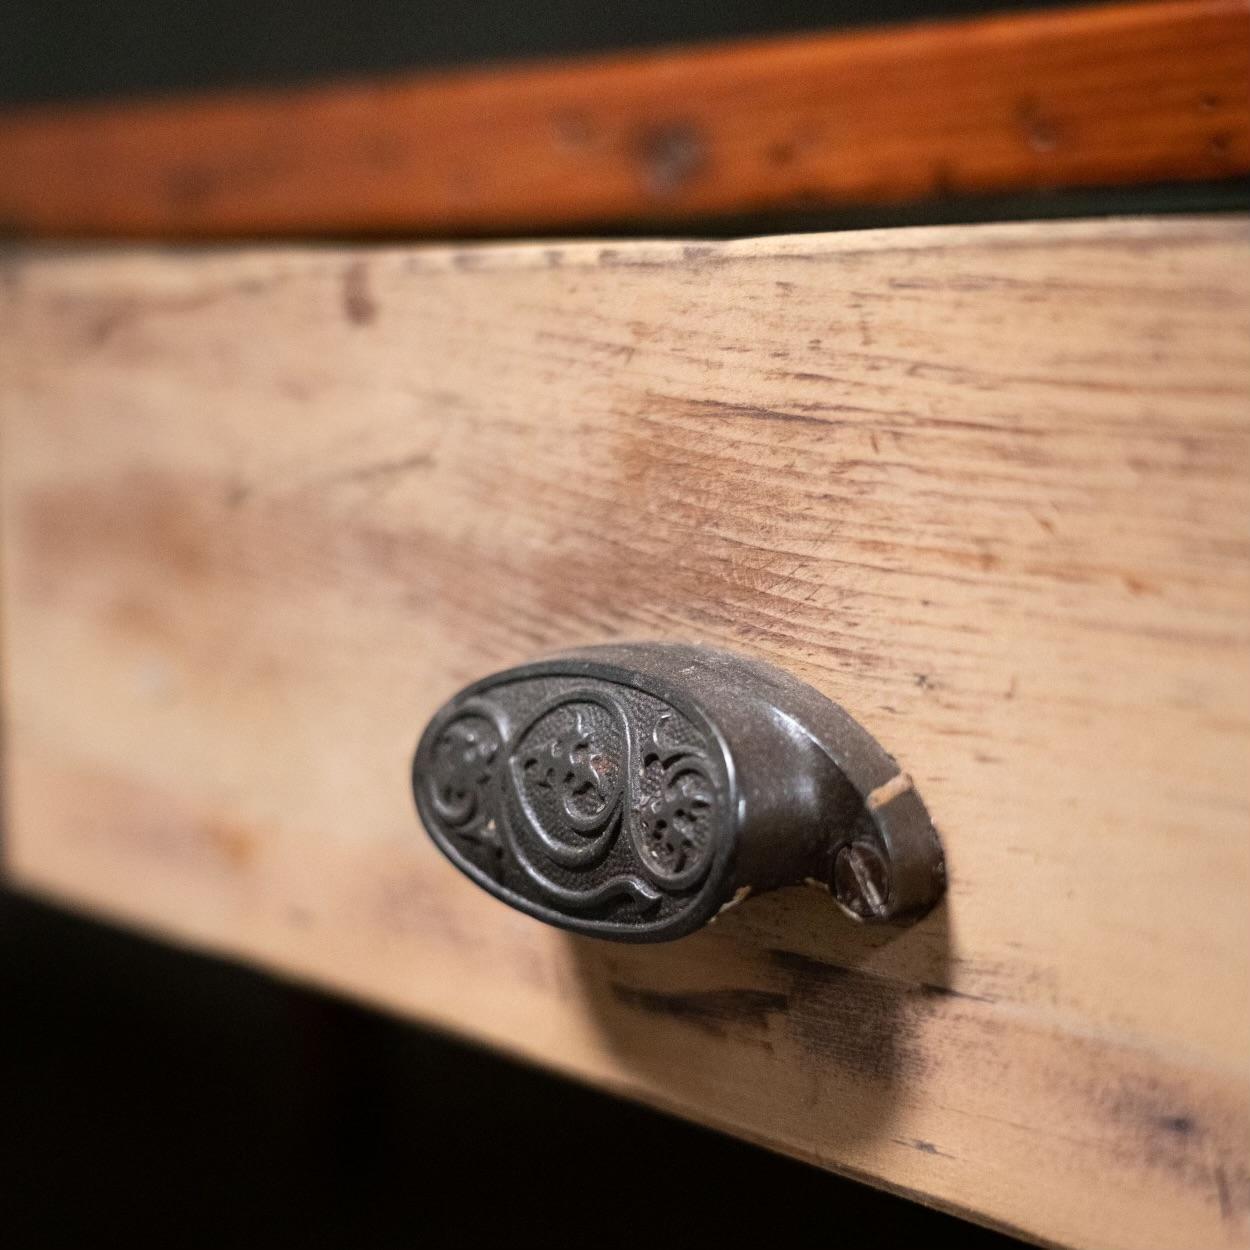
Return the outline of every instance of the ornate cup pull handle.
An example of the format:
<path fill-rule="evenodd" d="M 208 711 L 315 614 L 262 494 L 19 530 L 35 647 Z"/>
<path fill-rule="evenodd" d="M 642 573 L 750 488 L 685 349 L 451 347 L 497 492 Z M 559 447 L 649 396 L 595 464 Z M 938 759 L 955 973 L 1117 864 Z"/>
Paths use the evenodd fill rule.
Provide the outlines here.
<path fill-rule="evenodd" d="M 846 914 L 860 921 L 912 922 L 933 906 L 944 892 L 944 864 L 938 836 L 914 785 L 882 747 L 837 704 L 780 670 L 731 654 L 695 646 L 648 643 L 585 648 L 498 673 L 467 687 L 441 708 L 423 733 L 413 762 L 413 790 L 422 821 L 440 850 L 482 888 L 529 915 L 576 932 L 625 941 L 663 941 L 686 935 L 749 894 L 802 882 L 825 885 Z"/>

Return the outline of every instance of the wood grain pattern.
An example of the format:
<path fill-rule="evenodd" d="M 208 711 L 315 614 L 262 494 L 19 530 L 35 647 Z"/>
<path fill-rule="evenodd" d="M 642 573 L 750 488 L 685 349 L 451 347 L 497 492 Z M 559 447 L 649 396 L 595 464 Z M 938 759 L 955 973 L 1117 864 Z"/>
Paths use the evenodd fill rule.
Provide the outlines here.
<path fill-rule="evenodd" d="M 1250 1224 L 1250 723 L 1250 274 L 1244 218 L 909 230 L 706 244 L 14 254 L 5 266 L 0 395 L 8 824 L 10 869 L 27 887 L 353 994 L 805 1158 L 1054 1243 L 1087 1247 L 1242 1246 Z M 418 729 L 443 698 L 473 677 L 564 645 L 645 637 L 708 641 L 782 664 L 842 702 L 914 775 L 943 834 L 952 882 L 947 904 L 902 935 L 854 931 L 810 888 L 759 899 L 673 946 L 622 948 L 549 930 L 493 901 L 446 864 L 417 827 L 406 781 Z"/>
<path fill-rule="evenodd" d="M 1221 179 L 1250 171 L 1250 6 L 1245 0 L 1177 0 L 773 40 L 562 63 L 135 104 L 37 109 L 0 116 L 0 224 L 34 233 L 150 236 L 395 231 L 512 233 L 606 222 L 673 220 L 1042 188 Z"/>

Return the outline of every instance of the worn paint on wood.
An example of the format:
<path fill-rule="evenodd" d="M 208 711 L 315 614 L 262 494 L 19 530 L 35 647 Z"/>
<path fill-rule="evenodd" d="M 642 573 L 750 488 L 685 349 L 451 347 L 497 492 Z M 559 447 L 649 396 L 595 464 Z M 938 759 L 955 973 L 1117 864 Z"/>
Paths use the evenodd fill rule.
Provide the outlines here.
<path fill-rule="evenodd" d="M 1250 776 L 1250 381 L 1248 223 L 1230 218 L 933 229 L 704 244 L 12 254 L 4 267 L 0 389 L 8 849 L 12 871 L 27 887 L 356 995 L 811 1160 L 1053 1242 L 1088 1247 L 1241 1246 L 1250 1214 Z M 772 660 L 829 693 L 897 755 L 941 827 L 951 878 L 947 903 L 896 937 L 848 928 L 823 893 L 800 888 L 746 903 L 687 941 L 641 950 L 571 938 L 502 907 L 456 873 L 417 829 L 406 781 L 409 755 L 425 718 L 465 681 L 552 648 L 642 637 L 704 641 Z"/>

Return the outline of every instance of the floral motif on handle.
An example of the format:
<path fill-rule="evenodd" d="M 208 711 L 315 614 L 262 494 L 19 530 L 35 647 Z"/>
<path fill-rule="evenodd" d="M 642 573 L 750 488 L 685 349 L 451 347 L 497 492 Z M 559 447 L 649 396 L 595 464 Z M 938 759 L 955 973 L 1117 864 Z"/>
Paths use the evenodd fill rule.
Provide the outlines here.
<path fill-rule="evenodd" d="M 673 719 L 666 713 L 659 717 L 651 734 L 651 745 L 642 762 L 644 782 L 649 778 L 654 795 L 641 801 L 634 810 L 633 831 L 635 849 L 643 867 L 652 880 L 669 890 L 686 888 L 701 879 L 709 865 L 714 838 L 715 792 L 703 753 L 687 745 L 665 741 Z"/>
<path fill-rule="evenodd" d="M 504 830 L 518 864 L 539 887 L 550 893 L 578 892 L 572 885 L 562 885 L 549 874 L 550 865 L 565 870 L 587 871 L 602 863 L 614 844 L 619 828 L 625 778 L 624 757 L 628 755 L 629 723 L 620 702 L 599 691 L 578 690 L 559 697 L 538 709 L 509 743 L 508 779 L 514 804 L 505 804 Z"/>
<path fill-rule="evenodd" d="M 493 804 L 490 791 L 494 778 L 495 763 L 501 748 L 501 735 L 495 724 L 485 715 L 475 712 L 466 712 L 446 725 L 434 746 L 431 797 L 437 815 L 462 837 L 495 843 Z"/>
<path fill-rule="evenodd" d="M 689 723 L 659 701 L 626 700 L 608 683 L 576 683 L 552 694 L 517 723 L 503 703 L 479 696 L 461 708 L 434 736 L 424 783 L 432 811 L 449 835 L 480 849 L 479 866 L 501 884 L 520 874 L 531 890 L 570 912 L 652 914 L 666 895 L 681 895 L 706 877 L 716 848 L 717 790 L 700 738 Z"/>
<path fill-rule="evenodd" d="M 557 793 L 564 816 L 574 829 L 585 832 L 599 828 L 612 798 L 603 749 L 595 739 L 584 712 L 574 707 L 574 726 L 569 732 L 555 735 L 546 746 L 531 751 L 524 756 L 521 768 L 525 777 L 540 787 Z"/>

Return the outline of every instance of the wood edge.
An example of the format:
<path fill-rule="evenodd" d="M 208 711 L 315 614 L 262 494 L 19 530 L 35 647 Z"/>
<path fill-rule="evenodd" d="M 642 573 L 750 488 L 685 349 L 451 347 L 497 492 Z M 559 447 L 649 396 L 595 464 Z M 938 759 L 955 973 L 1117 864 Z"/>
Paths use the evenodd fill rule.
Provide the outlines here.
<path fill-rule="evenodd" d="M 744 236 L 735 239 L 667 238 L 636 240 L 598 240 L 572 239 L 403 244 L 380 241 L 313 243 L 297 240 L 278 245 L 283 265 L 336 270 L 348 259 L 407 266 L 415 273 L 489 273 L 513 270 L 679 267 L 755 259 L 759 261 L 917 252 L 935 249 L 948 253 L 964 248 L 1034 246 L 1043 232 L 1046 246 L 1089 243 L 1158 244 L 1162 235 L 1168 245 L 1250 240 L 1249 210 L 1224 213 L 1185 213 L 1163 216 L 1137 215 L 914 226 L 826 232 Z M 17 274 L 28 264 L 37 265 L 43 275 L 62 269 L 73 274 L 75 290 L 94 275 L 105 278 L 114 271 L 134 276 L 136 264 L 150 263 L 164 271 L 171 256 L 194 265 L 227 265 L 237 272 L 240 262 L 255 259 L 257 271 L 271 276 L 275 245 L 248 241 L 216 243 L 205 241 L 172 246 L 138 239 L 99 250 L 87 242 L 36 241 L 9 249 L 10 264 Z M 0 270 L 6 260 L 0 249 Z"/>

